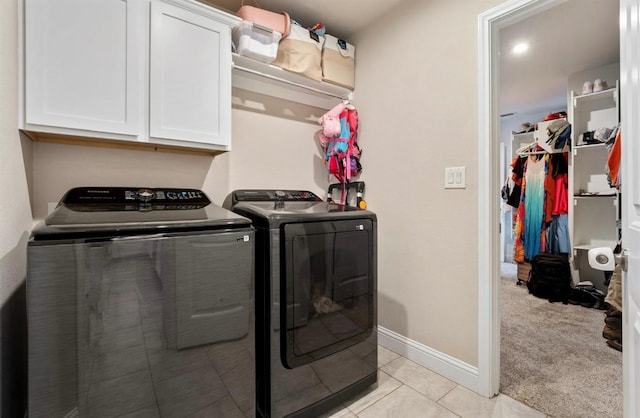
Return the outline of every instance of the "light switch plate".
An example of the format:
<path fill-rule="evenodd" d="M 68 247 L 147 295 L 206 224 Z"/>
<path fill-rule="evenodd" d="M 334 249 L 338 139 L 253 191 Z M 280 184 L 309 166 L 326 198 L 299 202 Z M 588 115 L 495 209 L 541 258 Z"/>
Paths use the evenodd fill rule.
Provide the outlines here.
<path fill-rule="evenodd" d="M 466 188 L 465 167 L 464 166 L 460 167 L 449 167 L 445 168 L 445 189 Z"/>

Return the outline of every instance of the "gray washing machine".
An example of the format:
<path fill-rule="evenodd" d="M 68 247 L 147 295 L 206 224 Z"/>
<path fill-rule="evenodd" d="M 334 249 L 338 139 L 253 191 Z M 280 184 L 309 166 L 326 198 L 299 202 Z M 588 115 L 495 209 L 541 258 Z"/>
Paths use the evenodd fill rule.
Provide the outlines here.
<path fill-rule="evenodd" d="M 255 415 L 254 276 L 254 230 L 249 220 L 212 203 L 202 191 L 191 189 L 151 189 L 132 187 L 85 187 L 70 190 L 43 224 L 34 230 L 28 245 L 27 305 L 28 313 L 28 393 L 29 417 L 173 417 L 200 416 L 231 417 Z"/>
<path fill-rule="evenodd" d="M 346 206 L 327 203 L 309 191 L 285 190 L 236 190 L 226 198 L 223 206 L 251 219 L 256 230 L 256 341 L 257 417 L 317 417 L 366 390 L 377 381 L 376 287 L 377 273 L 377 222 L 375 213 Z"/>

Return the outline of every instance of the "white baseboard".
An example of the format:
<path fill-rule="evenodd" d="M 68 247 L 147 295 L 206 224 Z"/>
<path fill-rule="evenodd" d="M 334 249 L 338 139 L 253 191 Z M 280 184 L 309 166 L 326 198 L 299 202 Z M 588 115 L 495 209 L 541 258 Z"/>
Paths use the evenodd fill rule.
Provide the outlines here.
<path fill-rule="evenodd" d="M 439 374 L 452 381 L 477 393 L 479 392 L 479 385 L 478 368 L 470 365 L 446 354 L 440 352 L 385 328 L 378 326 L 378 344 L 434 372 Z"/>

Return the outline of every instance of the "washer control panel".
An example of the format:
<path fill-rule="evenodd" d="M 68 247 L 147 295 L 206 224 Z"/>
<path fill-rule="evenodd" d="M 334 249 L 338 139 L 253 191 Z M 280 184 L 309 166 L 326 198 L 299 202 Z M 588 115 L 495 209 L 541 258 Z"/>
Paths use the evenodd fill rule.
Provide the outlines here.
<path fill-rule="evenodd" d="M 124 190 L 124 197 L 126 201 L 133 201 L 137 200 L 143 202 L 147 202 L 151 201 L 155 203 L 174 203 L 178 201 L 200 202 L 209 201 L 204 194 L 204 193 L 198 190 L 186 189 L 140 189 L 136 190 Z"/>
<path fill-rule="evenodd" d="M 115 210 L 137 210 L 142 207 L 147 207 L 154 210 L 173 209 L 194 209 L 204 207 L 211 203 L 207 196 L 201 190 L 193 189 L 163 188 L 112 187 L 80 187 L 69 190 L 61 200 L 61 204 L 72 207 L 76 210 L 93 210 L 111 208 Z"/>

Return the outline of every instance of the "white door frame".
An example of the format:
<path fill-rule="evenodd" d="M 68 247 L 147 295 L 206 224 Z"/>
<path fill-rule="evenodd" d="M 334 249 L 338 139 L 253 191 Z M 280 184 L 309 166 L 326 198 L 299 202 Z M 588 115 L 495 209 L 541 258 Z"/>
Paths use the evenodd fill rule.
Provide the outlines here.
<path fill-rule="evenodd" d="M 489 397 L 496 395 L 499 390 L 500 362 L 500 329 L 499 288 L 500 269 L 498 261 L 500 254 L 500 210 L 499 175 L 500 171 L 499 148 L 500 126 L 498 104 L 499 68 L 498 58 L 499 38 L 499 29 L 522 20 L 562 3 L 567 0 L 510 0 L 480 15 L 478 22 L 478 82 L 479 136 L 478 209 L 479 241 L 478 278 L 479 309 L 478 316 L 478 390 L 481 395 Z"/>
<path fill-rule="evenodd" d="M 500 361 L 500 332 L 499 285 L 500 271 L 498 262 L 500 249 L 499 216 L 500 211 L 499 200 L 499 142 L 500 128 L 498 104 L 499 68 L 498 62 L 499 30 L 504 27 L 517 22 L 562 3 L 567 0 L 510 0 L 480 15 L 478 21 L 478 110 L 479 142 L 478 149 L 479 167 L 478 176 L 479 232 L 478 287 L 478 390 L 481 395 L 491 397 L 499 392 Z M 634 66 L 636 78 L 640 60 L 637 53 L 632 57 L 630 52 L 635 46 L 630 38 L 626 36 L 627 28 L 621 28 L 620 44 L 621 62 Z M 631 104 L 629 95 L 633 95 L 637 104 L 640 91 L 628 89 L 624 93 Z M 623 3 L 634 3 L 636 13 L 640 0 L 622 0 Z M 630 394 L 625 376 L 625 397 Z M 621 66 L 621 74 L 626 73 Z"/>
<path fill-rule="evenodd" d="M 640 109 L 640 0 L 620 0 L 620 70 L 622 141 L 622 152 L 621 173 L 623 181 L 622 198 L 623 203 L 622 224 L 623 247 L 629 250 L 628 272 L 623 272 L 623 332 L 624 336 L 623 365 L 623 405 L 625 417 L 637 417 L 640 412 L 640 401 L 637 395 L 640 385 L 640 308 L 639 282 L 640 226 L 638 206 L 640 199 L 639 175 L 640 171 L 640 125 L 639 121 Z"/>

